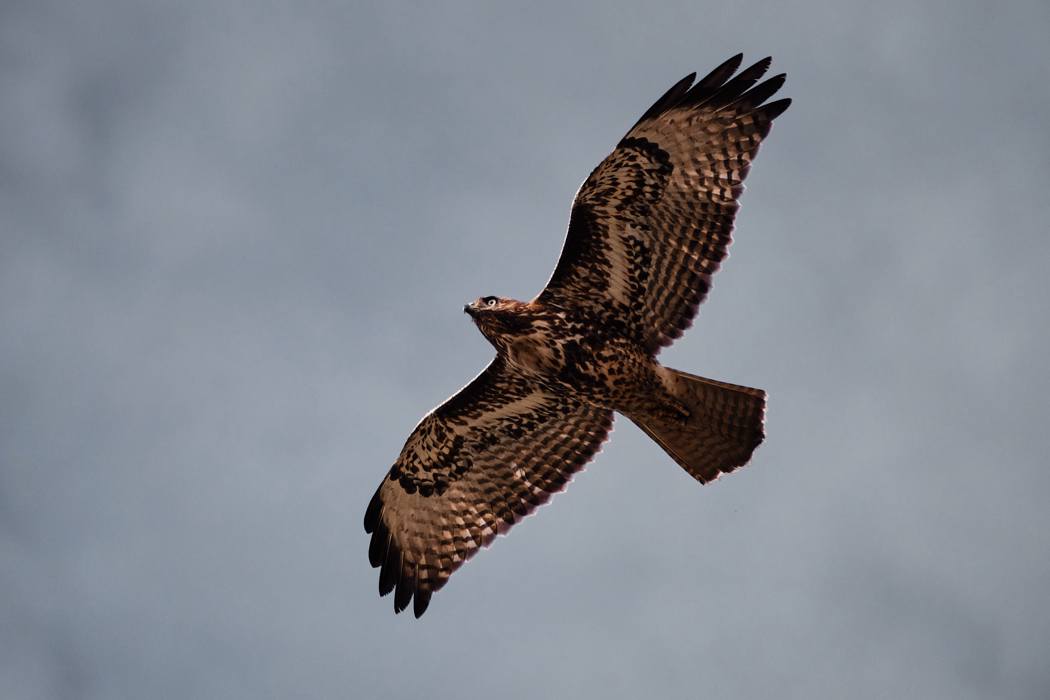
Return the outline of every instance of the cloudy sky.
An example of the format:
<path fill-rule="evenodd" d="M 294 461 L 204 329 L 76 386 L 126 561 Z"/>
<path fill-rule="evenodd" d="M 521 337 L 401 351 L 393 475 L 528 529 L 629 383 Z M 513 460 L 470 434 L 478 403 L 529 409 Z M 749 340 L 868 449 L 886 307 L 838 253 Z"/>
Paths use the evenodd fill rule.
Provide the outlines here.
<path fill-rule="evenodd" d="M 1044 698 L 1050 695 L 1050 485 L 1046 355 L 1050 336 L 1050 138 L 1047 127 L 1050 6 L 1043 2 L 559 3 L 157 2 L 6 2 L 0 9 L 0 696 L 7 698 L 567 697 L 576 698 Z M 779 120 L 750 177 L 732 255 L 691 333 L 661 357 L 673 367 L 769 390 L 768 437 L 749 468 L 701 489 L 628 421 L 570 489 L 460 571 L 418 622 L 378 598 L 361 521 L 366 503 L 418 418 L 480 370 L 493 352 L 460 311 L 463 302 L 488 293 L 530 298 L 554 269 L 574 188 L 651 102 L 684 73 L 709 69 L 738 50 L 754 60 L 771 53 L 795 105 Z"/>

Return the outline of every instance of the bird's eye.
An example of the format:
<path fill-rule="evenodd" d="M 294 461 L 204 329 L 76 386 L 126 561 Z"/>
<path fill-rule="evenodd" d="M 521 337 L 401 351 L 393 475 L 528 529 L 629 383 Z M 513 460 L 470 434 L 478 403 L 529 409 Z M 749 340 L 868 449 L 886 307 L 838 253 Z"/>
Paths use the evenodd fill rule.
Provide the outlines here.
<path fill-rule="evenodd" d="M 498 300 L 494 297 L 487 297 L 484 301 L 484 302 L 488 307 L 492 307 L 496 306 Z"/>

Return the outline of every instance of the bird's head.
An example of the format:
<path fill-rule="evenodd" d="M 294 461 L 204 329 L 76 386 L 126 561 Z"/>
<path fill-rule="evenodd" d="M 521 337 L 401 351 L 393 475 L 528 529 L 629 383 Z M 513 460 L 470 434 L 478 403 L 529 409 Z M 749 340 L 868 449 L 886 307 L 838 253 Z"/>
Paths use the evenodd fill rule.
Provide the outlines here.
<path fill-rule="evenodd" d="M 499 350 L 511 337 L 528 333 L 532 327 L 531 314 L 528 313 L 528 305 L 519 301 L 493 296 L 486 296 L 464 306 L 464 312 L 470 316 L 483 334 Z"/>

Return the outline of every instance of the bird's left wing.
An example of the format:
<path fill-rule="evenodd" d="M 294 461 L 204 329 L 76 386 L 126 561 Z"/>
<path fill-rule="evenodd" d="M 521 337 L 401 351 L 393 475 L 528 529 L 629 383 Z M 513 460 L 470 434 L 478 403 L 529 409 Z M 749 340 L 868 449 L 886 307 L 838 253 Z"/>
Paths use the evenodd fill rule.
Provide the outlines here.
<path fill-rule="evenodd" d="M 552 394 L 513 372 L 498 358 L 467 386 L 424 418 L 409 437 L 398 459 L 369 503 L 364 522 L 366 532 L 371 533 L 369 556 L 372 567 L 381 567 L 379 589 L 381 596 L 393 591 L 395 612 L 405 609 L 413 598 L 416 618 L 424 612 L 433 592 L 441 588 L 452 572 L 495 538 L 566 486 L 571 477 L 598 452 L 612 427 L 613 412 L 588 406 L 566 396 Z"/>
<path fill-rule="evenodd" d="M 785 82 L 782 74 L 755 85 L 771 64 L 767 58 L 734 75 L 743 59 L 738 54 L 693 85 L 693 75 L 679 82 L 654 104 L 586 180 L 575 197 L 562 255 L 547 285 L 537 298 L 546 305 L 584 312 L 605 327 L 617 327 L 652 352 L 670 344 L 690 325 L 727 251 L 744 181 L 760 144 L 769 131 L 773 120 L 791 104 L 789 99 L 766 102 Z"/>

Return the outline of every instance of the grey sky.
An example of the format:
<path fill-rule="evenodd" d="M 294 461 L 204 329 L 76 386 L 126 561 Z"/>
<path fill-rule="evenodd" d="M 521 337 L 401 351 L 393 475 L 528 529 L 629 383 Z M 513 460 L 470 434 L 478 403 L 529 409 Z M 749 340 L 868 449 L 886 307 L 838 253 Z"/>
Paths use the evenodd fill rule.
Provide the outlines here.
<path fill-rule="evenodd" d="M 414 4 L 180 2 L 5 2 L 0 11 L 0 698 L 254 698 L 279 697 L 1042 698 L 1050 696 L 1050 530 L 1047 405 L 1050 136 L 1047 131 L 1050 6 L 1044 2 L 736 3 Z M 416 420 L 485 365 L 492 349 L 460 313 L 462 302 L 488 293 L 529 298 L 553 270 L 574 189 L 649 104 L 684 73 L 708 70 L 738 50 L 754 60 L 771 53 L 795 105 L 779 120 L 750 177 L 733 249 L 693 330 L 662 357 L 669 366 L 769 390 L 768 438 L 748 469 L 701 489 L 628 421 L 572 487 L 459 572 L 418 623 L 378 598 L 361 522 L 364 506 Z"/>

